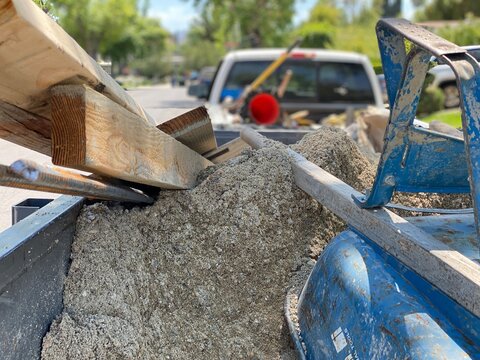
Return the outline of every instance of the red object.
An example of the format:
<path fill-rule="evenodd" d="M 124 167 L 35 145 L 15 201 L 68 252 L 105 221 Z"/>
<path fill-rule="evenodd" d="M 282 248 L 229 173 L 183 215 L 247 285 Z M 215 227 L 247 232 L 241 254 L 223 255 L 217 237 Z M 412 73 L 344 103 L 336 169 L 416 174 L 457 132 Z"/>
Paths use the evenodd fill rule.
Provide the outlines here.
<path fill-rule="evenodd" d="M 315 58 L 315 53 L 296 52 L 295 52 L 292 52 L 289 57 L 293 59 L 311 59 Z"/>
<path fill-rule="evenodd" d="M 271 125 L 275 123 L 278 118 L 280 114 L 280 107 L 278 102 L 275 97 L 267 93 L 261 93 L 254 96 L 251 100 L 248 106 L 249 111 L 252 118 L 257 124 L 262 125 Z"/>

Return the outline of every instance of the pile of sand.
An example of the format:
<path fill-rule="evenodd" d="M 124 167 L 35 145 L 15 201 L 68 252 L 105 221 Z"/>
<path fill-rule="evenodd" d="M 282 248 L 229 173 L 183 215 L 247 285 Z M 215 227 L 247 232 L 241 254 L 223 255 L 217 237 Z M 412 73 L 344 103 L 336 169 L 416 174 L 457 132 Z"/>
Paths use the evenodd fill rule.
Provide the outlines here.
<path fill-rule="evenodd" d="M 285 151 L 267 149 L 246 154 L 225 165 L 207 171 L 202 182 L 192 191 L 163 191 L 156 203 L 149 208 L 126 210 L 98 204 L 84 208 L 78 221 L 71 266 L 65 286 L 63 314 L 52 326 L 43 343 L 42 359 L 160 359 L 280 358 L 290 356 L 282 312 L 283 302 L 291 273 L 308 261 L 309 244 L 325 245 L 319 234 L 323 225 L 320 207 L 294 185 L 289 161 Z"/>
<path fill-rule="evenodd" d="M 53 324 L 43 343 L 42 359 L 207 359 L 236 358 L 283 359 L 294 358 L 283 317 L 283 303 L 294 274 L 306 274 L 328 241 L 345 226 L 342 222 L 300 190 L 294 184 L 288 155 L 281 146 L 256 151 L 249 151 L 225 164 L 207 169 L 201 176 L 197 187 L 189 191 L 163 191 L 153 206 L 129 210 L 97 204 L 84 208 L 78 220 L 70 270 L 65 284 L 63 313 Z M 307 138 L 293 148 L 360 191 L 369 186 L 375 171 L 355 145 L 341 130 L 323 129 Z M 295 284 L 305 281 L 296 276 Z"/>

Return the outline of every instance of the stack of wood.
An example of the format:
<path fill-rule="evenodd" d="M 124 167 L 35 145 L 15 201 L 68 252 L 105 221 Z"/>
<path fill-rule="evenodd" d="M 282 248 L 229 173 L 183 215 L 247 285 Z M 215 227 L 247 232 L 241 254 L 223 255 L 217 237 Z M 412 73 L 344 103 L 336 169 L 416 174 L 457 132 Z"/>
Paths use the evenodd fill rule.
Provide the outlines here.
<path fill-rule="evenodd" d="M 0 185 L 83 196 L 101 199 L 150 203 L 153 199 L 139 190 L 148 187 L 174 189 L 187 189 L 193 186 L 199 172 L 213 163 L 223 161 L 227 152 L 230 158 L 238 147 L 238 141 L 218 149 L 209 116 L 205 108 L 198 108 L 158 126 L 150 115 L 143 110 L 62 28 L 30 0 L 0 0 L 0 137 L 14 143 L 49 156 L 55 165 L 90 172 L 90 177 L 64 168 L 46 168 L 25 160 L 18 161 L 9 166 L 0 166 Z"/>

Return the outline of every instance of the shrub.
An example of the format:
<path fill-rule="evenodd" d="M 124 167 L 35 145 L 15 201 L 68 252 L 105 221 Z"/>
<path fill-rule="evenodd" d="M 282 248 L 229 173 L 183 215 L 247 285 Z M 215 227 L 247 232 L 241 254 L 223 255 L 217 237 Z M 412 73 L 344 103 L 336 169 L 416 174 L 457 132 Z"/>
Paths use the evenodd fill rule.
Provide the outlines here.
<path fill-rule="evenodd" d="M 442 110 L 444 106 L 445 98 L 443 91 L 437 87 L 431 85 L 423 89 L 418 106 L 417 113 L 419 115 L 427 115 L 432 113 L 438 111 Z"/>

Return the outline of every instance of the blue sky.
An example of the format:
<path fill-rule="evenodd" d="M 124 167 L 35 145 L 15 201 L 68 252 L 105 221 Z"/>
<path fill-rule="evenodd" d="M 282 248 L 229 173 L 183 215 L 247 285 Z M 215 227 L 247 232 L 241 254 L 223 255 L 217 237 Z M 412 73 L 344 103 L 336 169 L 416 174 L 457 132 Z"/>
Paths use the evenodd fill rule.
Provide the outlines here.
<path fill-rule="evenodd" d="M 151 0 L 150 15 L 161 19 L 163 24 L 170 32 L 174 33 L 187 30 L 191 21 L 195 18 L 197 11 L 192 5 L 192 1 L 178 0 Z M 316 0 L 296 0 L 294 23 L 297 24 L 306 19 L 308 16 L 310 10 L 316 2 Z M 403 13 L 405 17 L 410 18 L 413 14 L 413 8 L 411 4 L 411 0 L 404 0 Z M 359 4 L 363 1 L 370 1 L 368 0 L 359 0 Z"/>

